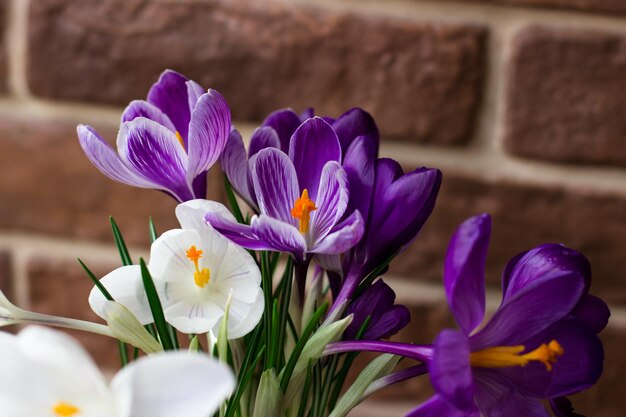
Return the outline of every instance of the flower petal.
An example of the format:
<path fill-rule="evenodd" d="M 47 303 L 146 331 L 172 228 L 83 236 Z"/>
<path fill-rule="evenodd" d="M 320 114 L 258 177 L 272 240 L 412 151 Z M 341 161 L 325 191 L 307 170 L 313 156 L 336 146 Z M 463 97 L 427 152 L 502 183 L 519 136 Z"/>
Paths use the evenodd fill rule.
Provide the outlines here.
<path fill-rule="evenodd" d="M 229 340 L 241 338 L 251 332 L 259 322 L 263 314 L 264 308 L 264 295 L 262 289 L 256 285 L 256 294 L 252 303 L 244 303 L 235 299 L 234 296 L 235 292 L 233 292 L 233 297 L 229 311 L 229 318 L 227 336 Z M 223 318 L 214 325 L 213 333 L 218 334 Z M 228 295 L 224 294 L 223 295 L 221 304 L 225 306 L 228 299 Z"/>
<path fill-rule="evenodd" d="M 144 188 L 161 188 L 161 186 L 147 179 L 141 177 L 127 167 L 117 154 L 92 127 L 84 125 L 78 125 L 77 130 L 80 144 L 87 157 L 91 162 L 95 166 L 104 174 L 110 178 L 128 185 Z"/>
<path fill-rule="evenodd" d="M 173 133 L 162 125 L 142 117 L 140 117 L 121 125 L 117 141 L 118 151 L 123 162 L 144 178 L 171 192 L 181 201 L 193 199 L 192 194 L 187 184 L 186 175 L 187 155 Z"/>
<path fill-rule="evenodd" d="M 587 294 L 579 303 L 573 312 L 573 314 L 577 317 L 595 333 L 600 333 L 605 328 L 608 323 L 609 318 L 611 314 L 607 304 L 599 298 L 592 295 Z"/>
<path fill-rule="evenodd" d="M 240 133 L 234 129 L 231 131 L 223 152 L 220 158 L 220 164 L 231 185 L 237 194 L 247 202 L 254 210 L 258 211 L 257 204 L 251 177 L 250 165 L 249 165 L 245 147 Z"/>
<path fill-rule="evenodd" d="M 188 99 L 189 109 L 191 115 L 195 108 L 198 101 L 202 95 L 208 93 L 204 88 L 194 81 L 188 80 L 186 83 Z"/>
<path fill-rule="evenodd" d="M 149 270 L 156 284 L 160 283 L 180 281 L 188 281 L 191 285 L 195 285 L 193 280 L 195 269 L 194 263 L 187 258 L 186 252 L 192 245 L 202 250 L 202 239 L 199 231 L 192 229 L 173 229 L 165 232 L 152 243 L 150 254 Z"/>
<path fill-rule="evenodd" d="M 373 192 L 376 173 L 375 169 L 378 149 L 378 143 L 373 140 L 369 137 L 364 136 L 355 139 L 347 150 L 344 157 L 343 166 L 348 178 L 348 185 L 350 197 L 349 203 L 346 212 L 350 213 L 356 210 L 360 212 L 364 219 L 368 219 L 371 201 Z"/>
<path fill-rule="evenodd" d="M 191 116 L 189 127 L 187 179 L 191 181 L 197 176 L 205 173 L 218 159 L 222 153 L 228 139 L 231 128 L 231 119 L 230 110 L 224 98 L 217 91 L 210 89 L 199 98 Z"/>
<path fill-rule="evenodd" d="M 255 302 L 258 290 L 261 280 L 261 274 L 256 262 L 252 256 L 244 249 L 239 246 L 229 243 L 226 253 L 222 257 L 220 268 L 214 271 L 214 282 L 216 286 L 223 294 L 229 294 L 232 289 L 234 299 L 247 303 L 251 303 Z"/>
<path fill-rule="evenodd" d="M 350 216 L 340 223 L 336 225 L 327 235 L 312 248 L 309 251 L 313 253 L 330 255 L 335 254 L 340 254 L 355 246 L 362 239 L 364 232 L 364 222 L 359 212 L 355 211 Z"/>
<path fill-rule="evenodd" d="M 302 235 L 296 227 L 271 217 L 262 214 L 251 219 L 251 227 L 254 234 L 272 250 L 291 253 L 299 260 L 304 259 L 304 254 L 307 248 L 306 243 Z"/>
<path fill-rule="evenodd" d="M 375 143 L 375 153 L 378 153 L 379 132 L 374 120 L 370 114 L 359 108 L 352 108 L 340 116 L 332 125 L 337 135 L 341 145 L 342 154 L 346 156 L 346 152 L 354 140 L 359 137 L 366 137 Z"/>
<path fill-rule="evenodd" d="M 249 153 L 250 157 L 256 154 L 261 150 L 270 147 L 280 149 L 280 141 L 278 135 L 274 129 L 266 126 L 263 126 L 256 129 L 253 133 L 250 140 Z"/>
<path fill-rule="evenodd" d="M 121 417 L 170 417 L 176 415 L 188 417 L 205 417 L 213 414 L 230 395 L 235 388 L 235 378 L 228 367 L 205 355 L 185 352 L 170 352 L 137 359 L 118 373 L 111 384 L 122 407 Z"/>
<path fill-rule="evenodd" d="M 260 240 L 255 234 L 250 226 L 238 223 L 225 218 L 215 213 L 207 213 L 205 216 L 205 220 L 223 236 L 230 240 L 232 242 L 245 248 L 255 250 L 274 250 L 267 244 L 269 243 Z"/>
<path fill-rule="evenodd" d="M 122 115 L 121 122 L 124 123 L 133 120 L 139 117 L 147 118 L 156 122 L 166 127 L 173 132 L 176 132 L 176 129 L 167 115 L 154 105 L 144 100 L 132 100 L 125 109 Z"/>
<path fill-rule="evenodd" d="M 432 360 L 429 364 L 429 370 L 431 382 L 437 393 L 457 408 L 463 410 L 471 410 L 474 403 L 474 386 L 469 357 L 470 351 L 467 337 L 458 331 L 448 329 L 441 332 L 435 340 L 433 346 L 434 350 Z"/>
<path fill-rule="evenodd" d="M 491 346 L 514 345 L 522 344 L 557 321 L 569 314 L 579 301 L 584 290 L 585 282 L 579 274 L 571 273 L 531 283 L 503 302 L 489 322 L 477 333 L 471 337 L 472 350 L 480 350 Z"/>
<path fill-rule="evenodd" d="M 282 109 L 284 110 L 279 110 L 272 113 L 265 119 L 262 125 L 272 127 L 276 132 L 280 141 L 280 149 L 287 154 L 290 148 L 290 141 L 293 134 L 300 125 L 301 121 L 298 115 L 291 109 Z"/>
<path fill-rule="evenodd" d="M 108 291 L 115 301 L 123 305 L 131 311 L 142 324 L 148 324 L 153 322 L 153 319 L 145 291 L 143 285 L 141 275 L 140 266 L 136 265 L 131 265 L 118 268 L 103 277 L 100 282 Z M 105 309 L 106 298 L 102 294 L 98 288 L 94 287 L 91 291 L 89 297 L 89 304 L 92 310 L 100 317 L 106 320 Z"/>
<path fill-rule="evenodd" d="M 222 204 L 214 201 L 201 199 L 195 199 L 180 204 L 176 207 L 175 212 L 178 221 L 183 229 L 193 229 L 202 232 L 208 230 L 212 230 L 210 226 L 206 223 L 205 218 L 206 213 L 215 213 L 231 221 L 235 221 L 234 217 L 228 209 Z"/>
<path fill-rule="evenodd" d="M 257 153 L 252 163 L 252 175 L 254 187 L 260 209 L 262 213 L 291 225 L 296 226 L 298 221 L 291 215 L 291 210 L 296 200 L 300 197 L 297 177 L 295 169 L 292 163 L 285 153 L 273 148 L 268 148 Z"/>
<path fill-rule="evenodd" d="M 456 320 L 465 335 L 469 335 L 483 321 L 485 310 L 485 265 L 491 230 L 491 219 L 489 215 L 484 214 L 468 219 L 459 226 L 451 239 L 446 256 L 444 275 L 444 282 L 448 304 Z"/>
<path fill-rule="evenodd" d="M 172 291 L 183 293 L 183 298 L 178 295 L 172 296 L 168 303 L 164 307 L 164 314 L 167 322 L 169 323 L 179 331 L 188 334 L 203 334 L 211 331 L 222 318 L 225 310 L 214 303 L 199 298 L 189 297 L 190 293 L 186 290 L 180 291 L 177 288 Z"/>
<path fill-rule="evenodd" d="M 182 137 L 187 148 L 187 143 L 189 124 L 191 117 L 187 86 L 188 79 L 182 75 L 172 70 L 166 70 L 161 74 L 159 80 L 151 87 L 146 100 L 158 108 L 169 117 L 176 129 Z"/>
<path fill-rule="evenodd" d="M 480 414 L 476 408 L 470 411 L 462 411 L 453 406 L 439 395 L 434 395 L 434 396 L 404 416 L 407 417 L 480 417 Z"/>
<path fill-rule="evenodd" d="M 349 197 L 346 172 L 341 168 L 340 164 L 334 161 L 330 161 L 323 168 L 317 194 L 318 198 L 316 202 L 318 209 L 311 213 L 310 226 L 310 235 L 314 243 L 323 240 L 339 221 L 343 215 L 348 204 Z"/>
<path fill-rule="evenodd" d="M 334 161 L 341 162 L 341 147 L 336 134 L 330 125 L 319 117 L 315 117 L 306 121 L 294 132 L 289 149 L 289 157 L 293 162 L 298 178 L 298 183 L 300 187 L 300 191 L 307 189 L 311 200 L 317 201 L 317 194 L 322 173 L 323 167 L 330 161 Z"/>

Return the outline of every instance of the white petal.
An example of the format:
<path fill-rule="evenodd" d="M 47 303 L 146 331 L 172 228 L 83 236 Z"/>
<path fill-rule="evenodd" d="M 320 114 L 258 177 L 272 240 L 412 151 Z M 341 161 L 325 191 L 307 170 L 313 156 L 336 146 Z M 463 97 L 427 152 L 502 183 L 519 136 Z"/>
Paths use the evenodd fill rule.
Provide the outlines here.
<path fill-rule="evenodd" d="M 190 229 L 203 230 L 210 227 L 204 220 L 205 214 L 208 212 L 212 212 L 217 213 L 229 220 L 236 221 L 234 217 L 228 209 L 223 204 L 213 201 L 201 199 L 195 199 L 179 204 L 176 208 L 176 216 L 183 229 Z"/>
<path fill-rule="evenodd" d="M 206 333 L 211 330 L 222 317 L 225 311 L 214 303 L 198 298 L 178 299 L 176 303 L 167 306 L 164 310 L 164 314 L 167 322 L 181 332 L 189 334 L 201 334 Z"/>
<path fill-rule="evenodd" d="M 149 268 L 154 280 L 163 282 L 182 281 L 188 281 L 192 284 L 195 270 L 194 263 L 187 258 L 186 253 L 191 246 L 196 246 L 197 249 L 202 249 L 202 240 L 198 231 L 190 229 L 174 229 L 166 232 L 153 242 L 151 249 Z"/>
<path fill-rule="evenodd" d="M 235 385 L 234 376 L 228 367 L 205 355 L 185 352 L 170 352 L 142 358 L 132 363 L 117 374 L 113 381 L 112 386 L 118 400 L 122 406 L 121 417 L 170 417 L 174 416 L 195 417 L 206 417 L 212 415 L 232 392 Z"/>
<path fill-rule="evenodd" d="M 232 288 L 234 298 L 243 302 L 252 303 L 256 298 L 257 293 L 261 280 L 261 273 L 255 261 L 247 251 L 237 245 L 230 243 L 219 270 L 213 273 L 213 277 L 216 286 L 223 294 L 229 294 Z"/>
<path fill-rule="evenodd" d="M 104 276 L 100 281 L 111 295 L 115 301 L 127 307 L 137 318 L 143 324 L 151 324 L 153 320 L 149 305 L 142 282 L 140 266 L 134 265 L 121 267 Z M 97 315 L 106 320 L 105 314 L 105 305 L 106 299 L 97 287 L 94 287 L 89 296 L 89 303 L 91 308 Z"/>
<path fill-rule="evenodd" d="M 257 288 L 256 298 L 252 304 L 245 304 L 237 301 L 233 298 L 229 312 L 228 333 L 228 339 L 238 339 L 248 334 L 254 329 L 261 319 L 264 309 L 264 295 L 262 289 Z M 214 331 L 217 335 L 221 321 L 214 327 Z"/>

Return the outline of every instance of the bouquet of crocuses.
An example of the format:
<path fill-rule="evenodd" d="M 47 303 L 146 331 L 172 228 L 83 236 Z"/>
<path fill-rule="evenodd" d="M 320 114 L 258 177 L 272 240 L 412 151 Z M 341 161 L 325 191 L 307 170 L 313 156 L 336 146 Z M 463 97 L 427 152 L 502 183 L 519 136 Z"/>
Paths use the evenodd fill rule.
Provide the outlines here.
<path fill-rule="evenodd" d="M 427 375 L 436 393 L 407 416 L 530 417 L 576 415 L 567 396 L 591 387 L 602 373 L 603 347 L 597 335 L 606 325 L 610 314 L 605 302 L 590 294 L 591 267 L 583 254 L 559 244 L 545 244 L 514 255 L 502 271 L 502 302 L 490 319 L 485 318 L 485 264 L 492 220 L 484 213 L 462 222 L 450 240 L 443 275 L 447 302 L 459 328 L 442 330 L 431 344 L 398 343 L 386 340 L 410 322 L 408 308 L 395 304 L 395 292 L 381 279 L 394 257 L 415 239 L 434 207 L 442 177 L 437 169 L 419 168 L 406 173 L 395 160 L 378 157 L 379 133 L 372 116 L 357 107 L 336 118 L 316 116 L 311 108 L 300 115 L 289 109 L 272 112 L 246 142 L 232 124 L 229 107 L 218 91 L 207 89 L 173 71 L 165 71 L 143 100 L 132 101 L 123 112 L 116 152 L 91 126 L 78 126 L 78 140 L 91 162 L 108 177 L 131 186 L 161 190 L 179 202 L 175 212 L 181 228 L 160 233 L 151 221 L 151 258 L 134 263 L 115 221 L 111 223 L 123 266 L 100 278 L 82 265 L 94 284 L 88 303 L 107 325 L 39 314 L 21 309 L 0 296 L 1 324 L 33 324 L 17 334 L 0 333 L 0 417 L 342 417 L 370 394 L 404 380 Z M 118 339 L 123 368 L 109 383 L 76 341 L 48 326 L 79 329 Z M 224 174 L 229 207 L 206 199 L 207 173 L 218 161 Z M 346 378 L 360 351 L 380 352 L 349 384 Z"/>

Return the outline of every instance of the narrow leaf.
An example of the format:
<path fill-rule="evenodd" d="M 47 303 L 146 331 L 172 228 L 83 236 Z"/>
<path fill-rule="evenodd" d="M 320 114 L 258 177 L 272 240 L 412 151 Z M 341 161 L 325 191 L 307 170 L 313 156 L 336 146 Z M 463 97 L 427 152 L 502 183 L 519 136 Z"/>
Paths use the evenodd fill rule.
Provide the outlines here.
<path fill-rule="evenodd" d="M 158 296 L 154 283 L 143 258 L 140 258 L 140 264 L 143 284 L 152 314 L 162 346 L 166 350 L 173 350 L 174 346 L 170 338 L 170 335 L 167 328 L 167 324 L 164 315 L 162 305 Z"/>

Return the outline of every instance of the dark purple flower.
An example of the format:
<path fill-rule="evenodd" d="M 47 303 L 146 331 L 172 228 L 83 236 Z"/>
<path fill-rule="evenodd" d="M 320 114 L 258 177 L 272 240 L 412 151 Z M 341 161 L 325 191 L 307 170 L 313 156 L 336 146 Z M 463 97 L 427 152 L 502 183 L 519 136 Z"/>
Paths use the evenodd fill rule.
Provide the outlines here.
<path fill-rule="evenodd" d="M 410 322 L 410 314 L 408 309 L 402 305 L 395 305 L 396 294 L 382 279 L 377 281 L 367 288 L 349 307 L 347 314 L 353 314 L 353 319 L 350 325 L 346 330 L 343 337 L 348 340 L 354 340 L 361 327 L 368 317 L 370 318 L 368 326 L 362 337 L 365 340 L 375 340 L 387 338 L 395 334 Z"/>
<path fill-rule="evenodd" d="M 182 202 L 193 199 L 206 197 L 206 173 L 219 158 L 226 144 L 231 127 L 230 111 L 223 97 L 215 89 L 206 91 L 196 83 L 173 71 L 167 69 L 151 88 L 146 101 L 138 100 L 131 102 L 123 112 L 120 129 L 117 140 L 117 153 L 91 126 L 79 125 L 77 130 L 80 144 L 89 159 L 99 170 L 112 179 L 132 186 L 162 190 Z"/>
<path fill-rule="evenodd" d="M 410 413 L 410 417 L 443 415 L 448 416 L 477 416 L 481 414 L 486 417 L 521 415 L 529 417 L 549 417 L 542 400 L 555 399 L 584 390 L 596 382 L 602 371 L 603 347 L 595 332 L 606 323 L 608 312 L 595 297 L 589 299 L 590 271 L 588 261 L 578 252 L 558 244 L 545 244 L 515 257 L 508 263 L 503 276 L 503 300 L 493 317 L 483 325 L 485 307 L 484 288 L 484 267 L 491 226 L 490 216 L 482 215 L 470 219 L 459 227 L 451 240 L 446 259 L 444 278 L 448 303 L 461 330 L 442 330 L 431 347 L 387 342 L 343 342 L 328 346 L 327 354 L 359 349 L 399 354 L 428 363 L 430 378 L 437 395 Z M 580 314 L 581 309 L 590 309 L 591 314 Z"/>
<path fill-rule="evenodd" d="M 213 213 L 208 213 L 206 219 L 215 229 L 234 242 L 249 249 L 280 251 L 291 253 L 297 261 L 304 262 L 314 254 L 336 254 L 343 253 L 358 242 L 363 233 L 363 222 L 358 210 L 345 217 L 349 197 L 346 173 L 340 165 L 341 149 L 338 137 L 330 125 L 319 117 L 314 117 L 301 124 L 291 136 L 288 155 L 274 147 L 263 148 L 250 159 L 250 177 L 252 181 L 252 190 L 258 203 L 260 214 L 253 216 L 249 226 L 235 223 Z"/>

